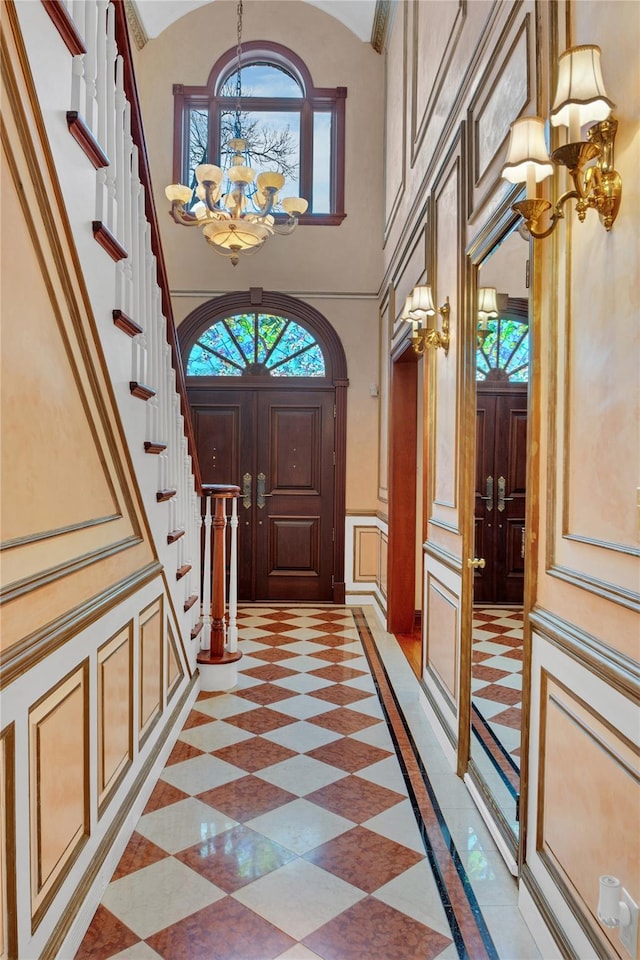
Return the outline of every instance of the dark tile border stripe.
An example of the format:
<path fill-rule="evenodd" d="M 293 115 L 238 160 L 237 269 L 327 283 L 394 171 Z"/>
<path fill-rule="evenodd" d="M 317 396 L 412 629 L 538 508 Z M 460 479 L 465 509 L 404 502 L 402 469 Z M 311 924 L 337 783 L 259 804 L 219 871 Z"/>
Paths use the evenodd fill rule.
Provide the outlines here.
<path fill-rule="evenodd" d="M 394 691 L 362 609 L 354 606 L 352 610 L 354 619 L 403 775 L 416 820 L 460 960 L 499 960 L 499 956 L 485 922 L 474 892 L 445 821 L 403 712 Z"/>
<path fill-rule="evenodd" d="M 512 797 L 516 799 L 518 793 L 520 781 L 519 770 L 513 759 L 507 752 L 493 730 L 476 705 L 472 703 L 472 731 Z"/>

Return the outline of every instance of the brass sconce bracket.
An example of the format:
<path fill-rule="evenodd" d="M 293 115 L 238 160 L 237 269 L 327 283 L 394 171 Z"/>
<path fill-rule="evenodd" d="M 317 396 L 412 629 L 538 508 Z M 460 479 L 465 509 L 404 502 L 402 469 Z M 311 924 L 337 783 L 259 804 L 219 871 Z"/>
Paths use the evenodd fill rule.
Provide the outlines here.
<path fill-rule="evenodd" d="M 565 192 L 558 200 L 553 208 L 548 229 L 537 230 L 539 219 L 553 206 L 549 201 L 536 198 L 523 200 L 513 204 L 512 209 L 523 217 L 527 229 L 533 238 L 542 239 L 550 235 L 564 215 L 563 207 L 568 200 L 575 199 L 578 218 L 582 223 L 589 208 L 596 209 L 605 230 L 610 231 L 618 213 L 621 201 L 622 183 L 621 177 L 613 167 L 614 144 L 618 123 L 612 116 L 591 127 L 588 131 L 589 140 L 566 144 L 553 152 L 550 158 L 555 164 L 567 167 L 575 188 Z M 591 160 L 595 160 L 595 165 L 586 166 Z"/>
<path fill-rule="evenodd" d="M 438 312 L 442 317 L 442 330 L 438 330 L 430 327 L 417 329 L 412 333 L 411 340 L 414 351 L 420 355 L 424 354 L 427 349 L 434 348 L 432 349 L 442 348 L 445 355 L 448 355 L 450 342 L 450 308 L 449 297 L 447 297 L 445 302 L 442 306 L 438 308 Z"/>

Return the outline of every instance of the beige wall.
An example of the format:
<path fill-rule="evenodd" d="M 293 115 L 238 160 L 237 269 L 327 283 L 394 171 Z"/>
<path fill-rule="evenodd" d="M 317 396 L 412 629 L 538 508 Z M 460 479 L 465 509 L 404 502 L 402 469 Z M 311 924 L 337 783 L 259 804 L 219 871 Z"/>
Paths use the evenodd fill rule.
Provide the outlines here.
<path fill-rule="evenodd" d="M 382 189 L 382 58 L 335 19 L 305 3 L 250 1 L 244 4 L 243 40 L 262 39 L 282 43 L 303 58 L 317 87 L 347 86 L 346 113 L 346 219 L 337 227 L 300 226 L 293 238 L 273 237 L 259 254 L 234 267 L 214 254 L 197 232 L 180 229 L 165 214 L 164 185 L 172 181 L 173 83 L 204 85 L 217 58 L 235 44 L 235 3 L 210 4 L 182 18 L 138 51 L 136 67 L 168 271 L 177 323 L 202 302 L 214 295 L 256 286 L 301 297 L 323 313 L 339 334 L 346 352 L 350 385 L 347 400 L 347 510 L 375 510 L 377 503 L 377 471 L 378 399 L 370 397 L 370 384 L 378 384 L 377 304 L 375 298 L 381 277 L 381 206 L 376 200 Z"/>
<path fill-rule="evenodd" d="M 533 627 L 525 639 L 531 701 L 525 729 L 528 758 L 521 809 L 527 833 L 521 888 L 523 907 L 546 901 L 551 928 L 563 929 L 577 955 L 622 955 L 619 938 L 607 938 L 595 914 L 598 872 L 614 872 L 637 900 L 640 839 L 637 817 L 610 817 L 611 810 L 637 810 L 639 581 L 637 516 L 640 278 L 638 239 L 640 119 L 637 47 L 640 40 L 637 4 L 576 2 L 552 4 L 429 3 L 412 1 L 397 5 L 386 53 L 385 238 L 381 309 L 381 343 L 385 343 L 390 307 L 396 318 L 412 285 L 426 280 L 434 285 L 436 303 L 451 297 L 452 342 L 448 358 L 440 350 L 425 357 L 425 609 L 424 614 L 425 684 L 450 740 L 458 747 L 459 773 L 467 769 L 472 585 L 466 562 L 473 548 L 474 288 L 476 265 L 485 260 L 477 281 L 514 296 L 527 295 L 521 268 L 515 281 L 494 269 L 487 255 L 513 221 L 506 182 L 501 179 L 510 122 L 519 115 L 549 114 L 556 57 L 570 44 L 600 43 L 605 81 L 619 124 L 614 163 L 624 180 L 621 214 L 608 235 L 592 210 L 581 225 L 572 212 L 552 237 L 531 246 L 533 375 L 530 397 L 526 599 Z M 399 353 L 406 325 L 397 323 L 392 346 Z M 513 236 L 514 257 L 522 265 L 522 239 Z M 386 397 L 381 398 L 383 436 L 388 416 Z M 567 186 L 560 182 L 551 188 L 558 196 Z M 553 146 L 563 142 L 554 130 Z"/>

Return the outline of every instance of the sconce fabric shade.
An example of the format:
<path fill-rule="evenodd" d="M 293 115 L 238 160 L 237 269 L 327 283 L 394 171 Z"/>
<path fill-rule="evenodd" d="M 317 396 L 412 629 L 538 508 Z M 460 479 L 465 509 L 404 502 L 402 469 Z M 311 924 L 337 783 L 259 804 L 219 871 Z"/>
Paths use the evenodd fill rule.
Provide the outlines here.
<path fill-rule="evenodd" d="M 480 287 L 478 290 L 478 303 L 477 310 L 479 319 L 484 320 L 490 318 L 495 318 L 498 316 L 497 295 L 497 289 L 494 287 Z"/>
<path fill-rule="evenodd" d="M 526 182 L 531 176 L 536 182 L 540 182 L 553 173 L 554 168 L 550 160 L 546 145 L 544 132 L 545 120 L 539 117 L 523 117 L 512 123 L 507 159 L 501 175 L 512 183 Z"/>
<path fill-rule="evenodd" d="M 414 288 L 411 295 L 409 310 L 410 317 L 420 320 L 427 316 L 433 316 L 436 312 L 433 302 L 432 294 L 430 285 L 421 285 Z"/>
<path fill-rule="evenodd" d="M 559 68 L 557 90 L 550 116 L 551 123 L 555 126 L 561 125 L 570 126 L 571 115 L 577 116 L 578 126 L 605 120 L 615 105 L 607 96 L 603 80 L 600 61 L 601 49 L 596 45 L 581 45 L 569 49 L 560 55 L 558 64 Z"/>

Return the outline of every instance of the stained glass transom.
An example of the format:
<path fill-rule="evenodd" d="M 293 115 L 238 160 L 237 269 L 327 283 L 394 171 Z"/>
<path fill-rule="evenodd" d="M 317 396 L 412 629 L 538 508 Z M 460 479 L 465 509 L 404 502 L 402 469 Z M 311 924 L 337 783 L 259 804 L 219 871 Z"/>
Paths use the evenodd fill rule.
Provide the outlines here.
<path fill-rule="evenodd" d="M 529 366 L 529 328 L 527 323 L 520 320 L 503 317 L 488 321 L 488 333 L 483 342 L 479 342 L 477 353 L 477 380 L 497 380 L 517 382 L 528 382 Z"/>
<path fill-rule="evenodd" d="M 199 336 L 191 349 L 187 362 L 186 375 L 191 376 L 261 376 L 284 377 L 322 377 L 326 375 L 324 358 L 321 348 L 311 333 L 295 321 L 281 316 L 263 313 L 241 313 L 219 320 Z"/>

